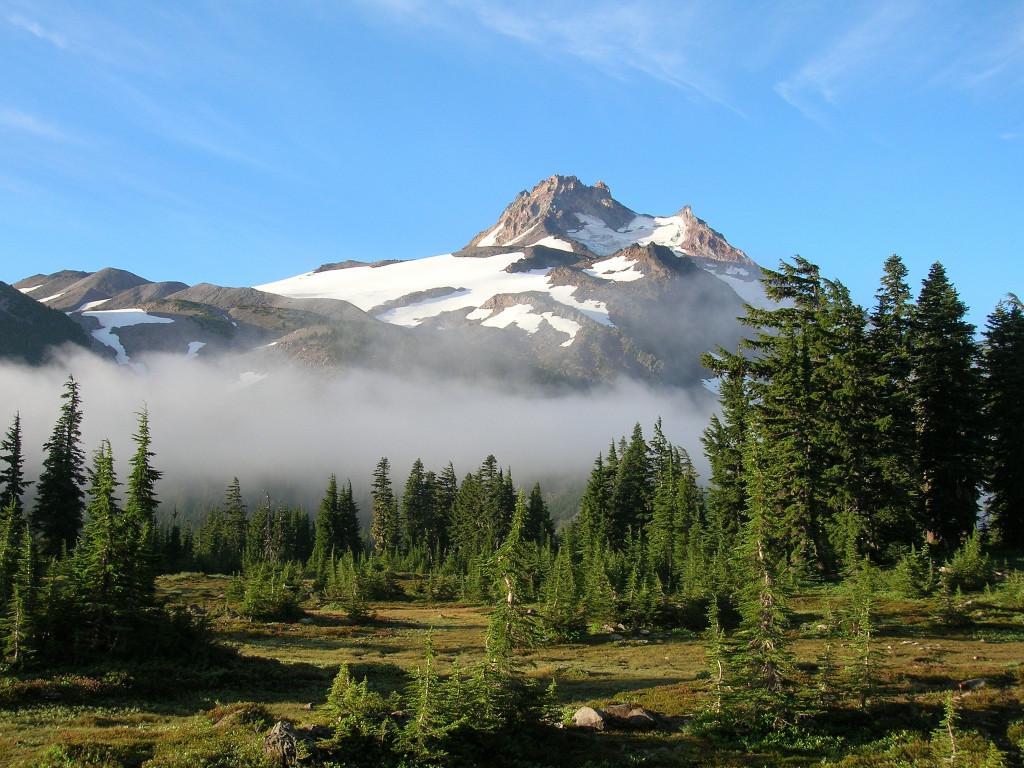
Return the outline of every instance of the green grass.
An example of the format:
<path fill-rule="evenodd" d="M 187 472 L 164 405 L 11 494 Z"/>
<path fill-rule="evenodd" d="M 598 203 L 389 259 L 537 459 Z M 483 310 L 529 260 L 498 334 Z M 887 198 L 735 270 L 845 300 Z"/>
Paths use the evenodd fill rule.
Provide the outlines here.
<path fill-rule="evenodd" d="M 456 661 L 465 669 L 482 658 L 487 609 L 462 604 L 376 603 L 374 620 L 352 625 L 340 611 L 305 605 L 309 624 L 246 622 L 225 612 L 228 577 L 184 574 L 159 579 L 163 598 L 202 611 L 218 641 L 235 653 L 222 665 L 183 667 L 154 663 L 119 669 L 63 670 L 0 680 L 0 764 L 14 766 L 138 766 L 171 768 L 258 765 L 261 736 L 275 719 L 287 718 L 299 725 L 320 723 L 319 709 L 341 664 L 382 694 L 404 689 L 422 659 L 424 641 L 430 632 L 441 675 Z M 518 669 L 546 683 L 555 679 L 559 710 L 566 719 L 582 704 L 635 703 L 664 716 L 664 728 L 648 733 L 582 733 L 569 729 L 538 738 L 559 766 L 642 765 L 818 765 L 825 761 L 848 766 L 867 765 L 873 754 L 881 765 L 903 765 L 915 755 L 922 760 L 937 758 L 928 739 L 942 720 L 944 700 L 960 681 L 982 676 L 986 686 L 957 697 L 958 728 L 981 736 L 965 738 L 965 766 L 973 748 L 980 755 L 994 743 L 1010 766 L 1021 766 L 1020 741 L 1024 684 L 1024 619 L 992 594 L 971 594 L 967 626 L 949 627 L 937 622 L 934 601 L 884 597 L 877 604 L 878 629 L 874 639 L 876 685 L 865 712 L 852 695 L 835 707 L 753 746 L 703 728 L 699 717 L 711 701 L 701 640 L 688 632 L 654 632 L 648 637 L 614 642 L 605 635 L 593 635 L 573 644 L 542 646 L 516 656 Z M 828 590 L 817 587 L 794 598 L 795 675 L 808 690 L 823 642 L 820 631 Z M 838 663 L 849 664 L 855 653 L 839 643 Z"/>

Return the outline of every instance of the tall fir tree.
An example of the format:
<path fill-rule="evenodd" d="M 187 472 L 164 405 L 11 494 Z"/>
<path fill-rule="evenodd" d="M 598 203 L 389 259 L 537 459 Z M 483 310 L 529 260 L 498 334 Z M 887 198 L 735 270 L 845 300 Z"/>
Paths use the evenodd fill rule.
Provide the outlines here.
<path fill-rule="evenodd" d="M 339 495 L 339 525 L 338 538 L 345 548 L 355 556 L 361 555 L 364 547 L 358 515 L 358 505 L 355 503 L 351 480 L 348 480 L 344 488 Z"/>
<path fill-rule="evenodd" d="M 788 567 L 788 536 L 782 506 L 786 503 L 783 488 L 790 481 L 785 466 L 765 459 L 773 447 L 759 437 L 759 425 L 755 424 L 745 447 L 747 454 L 745 464 L 751 468 L 747 475 L 748 519 L 742 530 L 735 568 L 741 577 L 739 604 L 741 619 L 737 634 L 738 643 L 730 654 L 739 687 L 745 691 L 742 703 L 756 717 L 766 718 L 768 724 L 775 726 L 789 721 L 792 703 L 789 681 L 793 660 L 789 628 L 788 593 L 783 577 Z"/>
<path fill-rule="evenodd" d="M 435 516 L 433 511 L 434 497 L 434 490 L 421 459 L 417 458 L 413 464 L 405 485 L 401 501 L 400 521 L 408 550 L 421 547 L 430 552 L 431 536 Z"/>
<path fill-rule="evenodd" d="M 912 322 L 912 342 L 914 371 L 912 387 L 916 404 L 924 521 L 930 538 L 949 551 L 955 550 L 974 529 L 977 521 L 979 490 L 981 479 L 981 385 L 973 326 L 964 319 L 967 311 L 941 264 L 934 263 L 923 283 Z"/>
<path fill-rule="evenodd" d="M 39 596 L 38 569 L 34 538 L 26 526 L 21 526 L 19 546 L 19 556 L 16 561 L 17 567 L 11 584 L 10 593 L 3 607 L 5 611 L 0 614 L 0 641 L 2 645 L 3 662 L 9 668 L 20 668 L 30 661 L 36 650 L 36 627 L 39 617 Z"/>
<path fill-rule="evenodd" d="M 331 474 L 325 494 L 321 500 L 316 520 L 316 527 L 312 558 L 317 569 L 330 562 L 331 558 L 340 556 L 347 548 L 347 543 L 342 540 L 341 507 L 336 474 Z"/>
<path fill-rule="evenodd" d="M 24 493 L 31 483 L 25 480 L 23 471 L 24 459 L 22 449 L 22 435 L 20 413 L 16 413 L 12 424 L 0 444 L 0 463 L 3 467 L 0 471 L 0 509 L 5 509 L 12 501 L 14 505 L 14 514 L 20 519 L 24 515 L 23 498 Z"/>
<path fill-rule="evenodd" d="M 701 437 L 705 455 L 708 459 L 710 468 L 708 495 L 707 501 L 709 512 L 717 521 L 726 546 L 734 541 L 746 517 L 746 503 L 742 461 L 744 444 L 751 405 L 747 374 L 742 356 L 736 353 L 723 358 L 709 355 L 702 356 L 702 364 L 715 372 L 718 378 L 718 391 L 721 416 L 713 414 Z"/>
<path fill-rule="evenodd" d="M 74 548 L 81 529 L 85 507 L 83 487 L 86 479 L 84 467 L 85 456 L 81 446 L 81 431 L 82 413 L 78 382 L 70 375 L 65 384 L 60 415 L 49 440 L 43 446 L 46 455 L 43 461 L 43 470 L 37 482 L 37 494 L 31 522 L 39 541 L 40 554 L 45 558 L 55 558 Z"/>
<path fill-rule="evenodd" d="M 392 487 L 390 476 L 390 463 L 387 457 L 382 457 L 376 466 L 371 487 L 372 513 L 370 533 L 375 553 L 379 556 L 397 554 L 401 541 L 401 534 L 398 505 Z"/>
<path fill-rule="evenodd" d="M 224 545 L 227 556 L 227 570 L 234 571 L 241 569 L 247 546 L 247 537 L 249 526 L 247 507 L 244 502 L 238 478 L 234 477 L 225 492 L 225 507 L 223 511 L 224 527 Z"/>
<path fill-rule="evenodd" d="M 872 455 L 873 465 L 867 488 L 874 502 L 866 509 L 872 549 L 879 551 L 884 549 L 883 542 L 912 546 L 920 541 L 922 524 L 919 515 L 919 460 L 912 383 L 913 362 L 911 346 L 911 324 L 915 308 L 907 281 L 907 270 L 899 256 L 893 255 L 886 260 L 874 308 L 870 315 L 868 338 L 871 354 L 870 364 L 875 392 L 869 403 L 877 426 Z"/>
<path fill-rule="evenodd" d="M 154 484 L 162 477 L 162 472 L 153 467 L 152 460 L 155 455 L 150 449 L 151 441 L 148 410 L 144 408 L 138 414 L 138 431 L 133 437 L 137 450 L 131 458 L 125 506 L 125 532 L 130 553 L 130 602 L 139 606 L 149 604 L 152 600 L 156 564 L 155 545 L 155 516 L 159 505 Z"/>
<path fill-rule="evenodd" d="M 80 545 L 74 553 L 72 587 L 76 602 L 82 612 L 79 629 L 90 651 L 111 651 L 118 649 L 123 639 L 121 617 L 125 610 L 131 587 L 127 574 L 131 571 L 131 551 L 125 518 L 116 495 L 118 485 L 114 469 L 114 459 L 108 441 L 104 441 L 94 454 L 93 466 L 89 471 L 89 501 L 87 507 L 88 516 Z"/>
<path fill-rule="evenodd" d="M 547 504 L 544 499 L 539 483 L 535 483 L 529 495 L 526 505 L 526 522 L 524 530 L 524 535 L 527 540 L 541 544 L 550 543 L 554 536 L 554 525 Z"/>
<path fill-rule="evenodd" d="M 643 436 L 641 427 L 638 422 L 634 427 L 631 437 L 619 458 L 611 496 L 609 538 L 614 548 L 621 547 L 626 541 L 631 531 L 635 533 L 643 529 L 650 518 L 650 478 L 652 473 L 649 461 L 648 448 Z"/>
<path fill-rule="evenodd" d="M 990 527 L 1004 545 L 1020 548 L 1024 543 L 1024 408 L 1024 307 L 1016 296 L 1012 294 L 999 304 L 986 322 L 981 366 L 984 377 L 984 404 L 986 432 L 985 490 L 988 494 L 987 508 L 991 518 Z"/>

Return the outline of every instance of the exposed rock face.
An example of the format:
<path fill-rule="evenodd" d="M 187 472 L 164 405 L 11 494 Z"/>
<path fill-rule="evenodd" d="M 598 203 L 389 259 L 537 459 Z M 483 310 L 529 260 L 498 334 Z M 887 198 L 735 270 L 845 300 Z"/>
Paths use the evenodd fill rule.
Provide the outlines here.
<path fill-rule="evenodd" d="M 580 222 L 574 214 L 581 213 L 598 218 L 613 229 L 618 230 L 634 219 L 636 214 L 613 199 L 607 186 L 600 181 L 592 187 L 582 183 L 577 177 L 554 175 L 541 182 L 530 192 L 522 191 L 504 211 L 495 227 L 480 233 L 468 244 L 467 249 L 478 245 L 501 246 L 518 244 L 528 245 L 548 235 L 565 236 L 579 228 Z M 520 242 L 526 235 L 530 235 L 530 243 Z"/>
<path fill-rule="evenodd" d="M 690 255 L 728 263 L 743 264 L 747 266 L 753 265 L 742 251 L 730 245 L 720 233 L 713 229 L 704 221 L 693 214 L 690 206 L 686 205 L 676 216 L 682 219 L 686 224 L 686 236 L 680 246 Z"/>

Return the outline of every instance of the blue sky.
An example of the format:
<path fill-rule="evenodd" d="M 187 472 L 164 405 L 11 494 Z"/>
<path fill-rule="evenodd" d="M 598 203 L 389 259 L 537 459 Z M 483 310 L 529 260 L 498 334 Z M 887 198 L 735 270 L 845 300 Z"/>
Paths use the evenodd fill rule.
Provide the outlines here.
<path fill-rule="evenodd" d="M 932 261 L 941 261 L 979 325 L 1006 291 L 1024 291 L 1024 3 L 999 1 L 817 2 L 689 0 L 366 0 L 212 1 L 0 0 L 0 280 L 12 282 L 37 272 L 117 266 L 152 279 L 250 286 L 303 272 L 329 261 L 424 257 L 457 249 L 493 222 L 517 192 L 556 172 L 608 183 L 616 199 L 639 212 L 668 216 L 686 204 L 763 266 L 800 253 L 849 286 L 859 302 L 871 305 L 884 258 L 898 252 L 909 266 L 915 291 Z"/>

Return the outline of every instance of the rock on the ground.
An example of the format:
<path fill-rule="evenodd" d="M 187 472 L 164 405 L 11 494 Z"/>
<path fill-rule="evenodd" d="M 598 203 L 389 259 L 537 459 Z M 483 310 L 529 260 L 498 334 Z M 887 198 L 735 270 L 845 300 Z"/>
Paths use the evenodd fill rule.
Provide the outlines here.
<path fill-rule="evenodd" d="M 605 718 L 603 714 L 590 706 L 586 706 L 579 709 L 573 716 L 573 723 L 578 727 L 590 728 L 596 730 L 605 730 Z"/>

